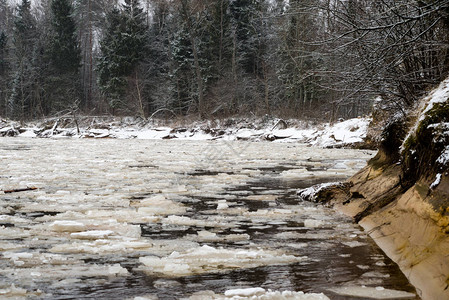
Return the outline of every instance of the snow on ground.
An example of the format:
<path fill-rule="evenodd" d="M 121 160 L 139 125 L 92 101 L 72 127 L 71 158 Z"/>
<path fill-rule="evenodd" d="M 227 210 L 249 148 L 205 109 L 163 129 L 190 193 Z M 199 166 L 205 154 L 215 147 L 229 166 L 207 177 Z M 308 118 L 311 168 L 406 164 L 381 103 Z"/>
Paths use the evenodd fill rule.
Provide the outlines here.
<path fill-rule="evenodd" d="M 286 122 L 287 126 L 279 126 L 279 120 L 275 118 L 271 121 L 256 125 L 256 122 L 247 122 L 240 124 L 227 125 L 206 123 L 194 124 L 185 127 L 161 126 L 157 124 L 129 122 L 107 122 L 81 128 L 79 134 L 77 129 L 71 126 L 62 128 L 53 126 L 53 128 L 44 130 L 41 125 L 31 125 L 21 128 L 14 122 L 0 121 L 0 136 L 40 137 L 63 138 L 71 137 L 92 138 L 146 139 L 153 140 L 168 139 L 191 140 L 219 140 L 232 141 L 236 140 L 290 142 L 298 142 L 320 147 L 340 147 L 363 143 L 371 118 L 355 118 L 331 124 L 327 123 L 316 125 L 312 125 L 294 120 Z"/>

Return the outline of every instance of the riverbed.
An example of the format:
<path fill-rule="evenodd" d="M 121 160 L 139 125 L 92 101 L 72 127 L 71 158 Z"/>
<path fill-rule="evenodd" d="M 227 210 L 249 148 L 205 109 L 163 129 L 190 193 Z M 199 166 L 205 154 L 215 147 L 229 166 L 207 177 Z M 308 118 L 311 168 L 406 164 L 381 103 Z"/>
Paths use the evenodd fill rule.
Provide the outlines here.
<path fill-rule="evenodd" d="M 320 183 L 342 181 L 361 169 L 374 154 L 370 151 L 316 148 L 294 143 L 112 139 L 73 139 L 0 138 L 0 189 L 11 193 L 0 192 L 0 297 L 40 299 L 152 299 L 220 299 L 287 292 L 295 299 L 366 299 L 367 295 L 376 299 L 418 299 L 416 292 L 395 264 L 379 249 L 359 226 L 330 207 L 299 201 L 296 190 Z"/>

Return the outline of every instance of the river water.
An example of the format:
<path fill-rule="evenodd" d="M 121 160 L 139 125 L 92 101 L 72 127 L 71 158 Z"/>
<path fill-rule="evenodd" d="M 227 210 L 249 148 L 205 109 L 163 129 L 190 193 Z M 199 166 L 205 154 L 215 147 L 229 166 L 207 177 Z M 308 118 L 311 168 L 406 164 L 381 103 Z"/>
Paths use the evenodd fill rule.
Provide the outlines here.
<path fill-rule="evenodd" d="M 67 299 L 223 299 L 247 294 L 289 291 L 294 299 L 365 299 L 369 296 L 379 299 L 418 299 L 416 292 L 399 270 L 368 237 L 359 226 L 331 208 L 298 201 L 296 191 L 314 184 L 344 180 L 363 167 L 373 153 L 368 151 L 320 149 L 297 144 L 256 142 L 153 140 L 0 138 L 0 187 L 2 191 L 33 187 L 38 189 L 11 193 L 0 192 L 0 298 Z"/>

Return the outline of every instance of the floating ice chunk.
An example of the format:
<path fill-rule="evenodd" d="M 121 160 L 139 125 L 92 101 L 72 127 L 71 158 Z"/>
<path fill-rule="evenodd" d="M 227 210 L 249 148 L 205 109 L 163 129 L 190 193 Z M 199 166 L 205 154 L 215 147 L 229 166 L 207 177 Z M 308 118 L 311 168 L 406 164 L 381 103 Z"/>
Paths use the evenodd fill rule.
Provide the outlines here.
<path fill-rule="evenodd" d="M 55 221 L 49 226 L 52 230 L 60 232 L 76 232 L 83 231 L 86 227 L 83 223 L 75 221 L 66 220 L 62 220 L 60 221 Z"/>
<path fill-rule="evenodd" d="M 18 224 L 25 223 L 29 223 L 30 221 L 24 218 L 21 218 L 16 216 L 4 215 L 0 215 L 0 222 L 4 224 L 5 223 Z"/>
<path fill-rule="evenodd" d="M 187 236 L 188 239 L 195 238 L 203 242 L 219 242 L 217 241 L 236 242 L 245 241 L 250 239 L 250 236 L 247 234 L 238 234 L 220 235 L 220 236 L 215 233 L 207 231 L 199 231 L 198 233 L 197 231 L 197 236 Z"/>
<path fill-rule="evenodd" d="M 321 227 L 326 224 L 325 223 L 325 222 L 321 220 L 306 219 L 304 222 L 304 226 L 308 228 L 314 228 Z"/>
<path fill-rule="evenodd" d="M 329 291 L 333 292 L 340 295 L 364 298 L 375 299 L 406 299 L 415 298 L 416 296 L 415 294 L 403 291 L 387 289 L 380 287 L 375 287 L 377 288 L 372 287 L 360 286 L 350 286 L 348 287 L 340 287 L 329 289 Z"/>
<path fill-rule="evenodd" d="M 388 278 L 391 276 L 388 274 L 383 274 L 379 272 L 371 271 L 372 272 L 367 272 L 361 275 L 363 276 L 361 277 L 381 278 Z"/>
<path fill-rule="evenodd" d="M 6 288 L 0 289 L 0 296 L 11 297 L 26 296 L 27 294 L 27 290 L 25 289 L 19 288 L 14 286 L 16 285 L 12 284 L 10 287 Z"/>
<path fill-rule="evenodd" d="M 194 274 L 221 272 L 239 268 L 253 268 L 268 265 L 287 264 L 302 261 L 306 258 L 289 255 L 286 255 L 280 252 L 259 250 L 252 250 L 215 248 L 205 245 L 198 248 L 193 248 L 183 253 L 175 252 L 166 257 L 160 258 L 152 256 L 148 257 L 142 257 L 138 260 L 144 265 L 140 268 L 146 272 L 151 274 L 158 273 L 168 276 L 184 276 Z"/>
<path fill-rule="evenodd" d="M 370 269 L 370 267 L 366 265 L 357 265 L 358 268 L 362 270 L 366 270 Z"/>
<path fill-rule="evenodd" d="M 262 288 L 249 288 L 245 289 L 237 289 L 229 290 L 225 291 L 225 296 L 230 297 L 239 296 L 246 297 L 255 296 L 259 296 L 267 292 L 266 291 L 266 290 Z"/>
<path fill-rule="evenodd" d="M 365 246 L 366 244 L 367 243 L 363 243 L 358 241 L 351 241 L 347 242 L 343 242 L 342 244 L 347 246 L 351 248 L 359 247 L 361 246 Z"/>
<path fill-rule="evenodd" d="M 124 268 L 119 264 L 113 264 L 115 265 L 108 266 L 108 275 L 114 275 L 119 276 L 117 275 L 124 276 L 129 275 L 129 274 L 128 270 Z"/>
<path fill-rule="evenodd" d="M 229 206 L 226 201 L 227 200 L 219 200 L 218 203 L 217 210 L 221 210 L 228 209 L 229 207 Z"/>
<path fill-rule="evenodd" d="M 256 300 L 330 300 L 327 296 L 321 293 L 310 293 L 287 291 L 278 291 L 266 290 L 262 288 L 250 288 L 246 289 L 238 289 L 230 290 L 226 291 L 224 295 L 218 295 L 211 291 L 207 291 L 199 292 L 195 294 L 188 299 L 193 300 L 203 300 L 207 299 L 214 300 L 212 299 L 229 300 L 245 300 L 249 299 Z"/>
<path fill-rule="evenodd" d="M 0 242 L 0 250 L 3 251 L 19 249 L 20 249 L 23 247 L 19 244 L 17 244 L 6 242 Z M 0 229 L 3 229 L 1 226 Z M 2 233 L 3 235 L 3 232 Z"/>
<path fill-rule="evenodd" d="M 215 238 L 217 235 L 218 234 L 207 231 L 200 231 L 196 233 L 198 234 L 197 235 L 201 238 Z"/>
<path fill-rule="evenodd" d="M 121 253 L 133 251 L 138 251 L 151 248 L 152 244 L 151 243 L 137 240 L 111 240 L 97 239 L 97 240 L 86 242 L 80 243 L 76 242 L 69 244 L 62 244 L 56 245 L 50 249 L 51 252 L 56 253 L 83 253 L 100 254 L 117 253 Z"/>
<path fill-rule="evenodd" d="M 32 281 L 37 280 L 41 282 L 47 282 L 58 286 L 57 280 L 65 280 L 76 279 L 81 277 L 128 276 L 128 271 L 119 265 L 107 265 L 87 264 L 83 264 L 60 265 L 48 265 L 38 266 L 31 268 L 10 268 L 0 269 L 0 275 L 15 281 L 20 281 L 22 284 L 30 281 L 30 274 L 34 273 L 36 276 L 39 272 L 41 276 L 31 278 Z M 2 298 L 0 293 L 0 298 Z"/>
<path fill-rule="evenodd" d="M 138 213 L 143 214 L 158 215 L 182 214 L 186 212 L 186 208 L 183 205 L 167 199 L 162 195 L 157 195 L 151 198 L 140 201 L 139 206 Z"/>
<path fill-rule="evenodd" d="M 206 222 L 202 220 L 198 220 L 192 219 L 188 217 L 182 216 L 171 215 L 166 218 L 162 220 L 162 223 L 167 224 L 177 225 L 184 226 L 197 226 L 204 227 L 206 224 Z"/>
<path fill-rule="evenodd" d="M 71 233 L 70 237 L 81 239 L 102 239 L 106 238 L 111 235 L 114 234 L 114 231 L 108 230 L 90 230 L 92 231 L 87 231 L 81 232 Z"/>
<path fill-rule="evenodd" d="M 5 253 L 2 255 L 6 258 L 9 258 L 13 260 L 26 259 L 32 258 L 33 256 L 33 254 L 31 253 L 24 253 L 26 252 L 20 253 L 7 253 L 9 252 Z"/>
<path fill-rule="evenodd" d="M 149 295 L 147 296 L 140 296 L 132 298 L 132 300 L 159 300 L 158 296 L 154 295 Z"/>

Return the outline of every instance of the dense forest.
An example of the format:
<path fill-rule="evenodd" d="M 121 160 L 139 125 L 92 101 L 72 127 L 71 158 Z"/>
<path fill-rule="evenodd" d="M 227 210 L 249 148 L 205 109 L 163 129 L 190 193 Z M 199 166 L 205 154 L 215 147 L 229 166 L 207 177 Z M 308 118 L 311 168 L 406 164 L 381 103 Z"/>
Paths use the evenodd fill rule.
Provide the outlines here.
<path fill-rule="evenodd" d="M 449 74 L 449 0 L 156 0 L 21 0 L 17 2 L 0 0 L 0 116 L 18 120 L 27 120 L 76 111 L 86 114 L 138 115 L 147 118 L 151 116 L 193 116 L 201 118 L 212 118 L 239 115 L 274 115 L 289 117 L 333 120 L 340 117 L 353 117 L 370 112 L 374 103 L 392 112 L 408 109 L 430 87 L 439 82 Z"/>

